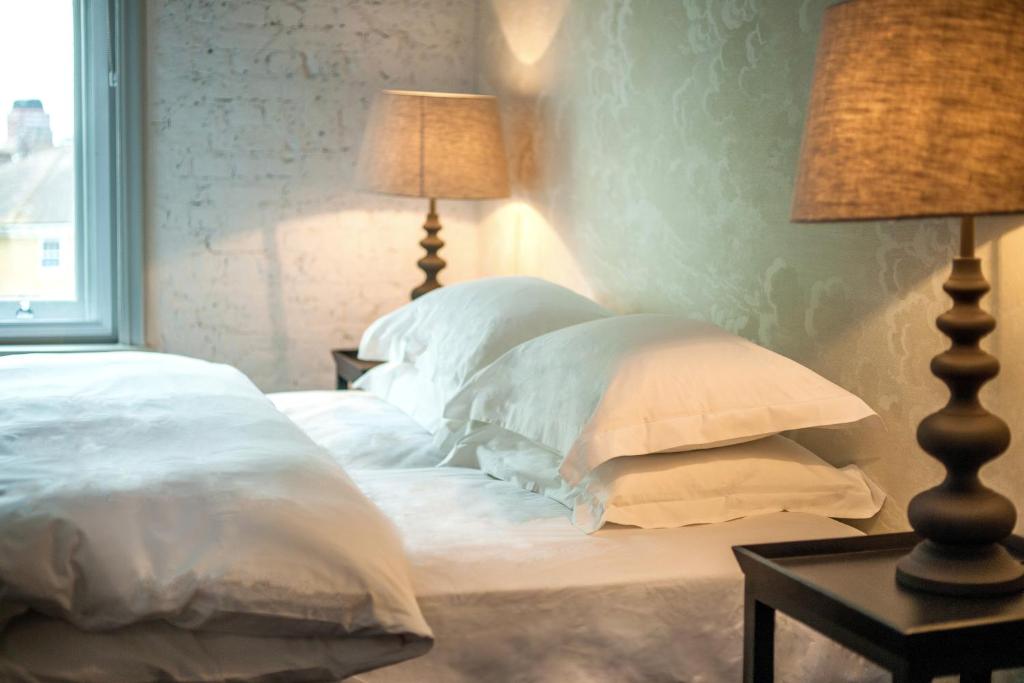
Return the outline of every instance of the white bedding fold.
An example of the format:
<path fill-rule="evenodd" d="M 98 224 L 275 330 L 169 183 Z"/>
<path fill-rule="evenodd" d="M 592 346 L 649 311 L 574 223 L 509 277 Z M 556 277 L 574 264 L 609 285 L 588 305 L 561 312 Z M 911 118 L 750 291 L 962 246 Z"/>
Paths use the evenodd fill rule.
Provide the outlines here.
<path fill-rule="evenodd" d="M 415 601 L 404 553 L 393 527 L 333 460 L 275 408 L 242 374 L 232 368 L 179 357 L 146 353 L 10 356 L 0 359 L 0 606 L 22 606 L 85 631 L 103 631 L 154 620 L 187 630 L 259 637 L 374 638 L 399 636 L 408 646 L 400 659 L 427 651 L 431 635 Z M 331 672 L 339 676 L 353 672 L 342 667 Z"/>

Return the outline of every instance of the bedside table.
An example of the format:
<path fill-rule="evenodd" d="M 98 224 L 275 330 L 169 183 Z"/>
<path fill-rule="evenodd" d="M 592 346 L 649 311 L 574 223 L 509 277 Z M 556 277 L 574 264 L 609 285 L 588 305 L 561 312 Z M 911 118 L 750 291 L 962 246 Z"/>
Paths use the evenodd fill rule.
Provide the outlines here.
<path fill-rule="evenodd" d="M 336 389 L 347 389 L 350 383 L 354 381 L 371 369 L 383 363 L 376 361 L 369 361 L 357 359 L 357 349 L 341 349 L 331 351 L 335 364 L 336 372 Z"/>
<path fill-rule="evenodd" d="M 773 680 L 774 633 L 775 611 L 779 610 L 892 672 L 894 683 L 920 683 L 944 675 L 960 673 L 962 683 L 990 682 L 991 670 L 1024 666 L 1024 593 L 994 598 L 949 597 L 911 591 L 895 583 L 895 563 L 920 540 L 913 532 L 839 539 L 738 546 L 732 549 L 745 575 L 744 682 L 769 683 Z M 1005 544 L 1016 558 L 1024 558 L 1024 539 L 1012 536 Z"/>

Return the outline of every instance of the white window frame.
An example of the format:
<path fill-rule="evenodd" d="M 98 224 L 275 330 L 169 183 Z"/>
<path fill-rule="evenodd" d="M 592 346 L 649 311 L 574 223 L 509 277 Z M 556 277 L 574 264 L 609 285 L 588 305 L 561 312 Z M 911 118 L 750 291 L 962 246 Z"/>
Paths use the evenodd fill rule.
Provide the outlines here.
<path fill-rule="evenodd" d="M 143 3 L 135 0 L 75 0 L 76 110 L 75 151 L 75 188 L 76 274 L 79 302 L 31 302 L 37 320 L 16 320 L 17 302 L 0 301 L 0 353 L 24 350 L 11 345 L 143 345 L 142 292 L 142 191 Z"/>

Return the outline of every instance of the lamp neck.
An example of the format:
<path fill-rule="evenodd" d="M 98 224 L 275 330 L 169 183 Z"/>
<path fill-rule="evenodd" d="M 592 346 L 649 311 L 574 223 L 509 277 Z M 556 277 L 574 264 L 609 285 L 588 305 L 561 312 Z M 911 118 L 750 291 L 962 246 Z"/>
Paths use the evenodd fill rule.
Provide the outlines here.
<path fill-rule="evenodd" d="M 964 216 L 961 218 L 960 241 L 960 258 L 974 258 L 975 235 L 974 220 L 974 216 Z"/>
<path fill-rule="evenodd" d="M 429 198 L 429 215 L 436 216 L 436 198 Z"/>

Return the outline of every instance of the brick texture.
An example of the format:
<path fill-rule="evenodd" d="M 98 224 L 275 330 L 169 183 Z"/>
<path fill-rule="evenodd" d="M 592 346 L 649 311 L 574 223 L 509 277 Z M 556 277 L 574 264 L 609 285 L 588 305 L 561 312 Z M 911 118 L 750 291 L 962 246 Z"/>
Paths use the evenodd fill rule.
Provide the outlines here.
<path fill-rule="evenodd" d="M 382 88 L 459 91 L 476 90 L 476 0 L 151 0 L 148 5 L 146 287 L 147 342 L 157 349 L 235 364 L 266 391 L 333 386 L 330 348 L 355 345 L 364 327 L 379 315 L 404 303 L 423 275 L 416 267 L 427 200 L 378 196 L 355 191 L 353 181 L 361 135 L 374 94 Z M 472 202 L 439 202 L 448 266 L 441 279 L 450 282 L 479 276 L 477 219 L 482 208 Z"/>

